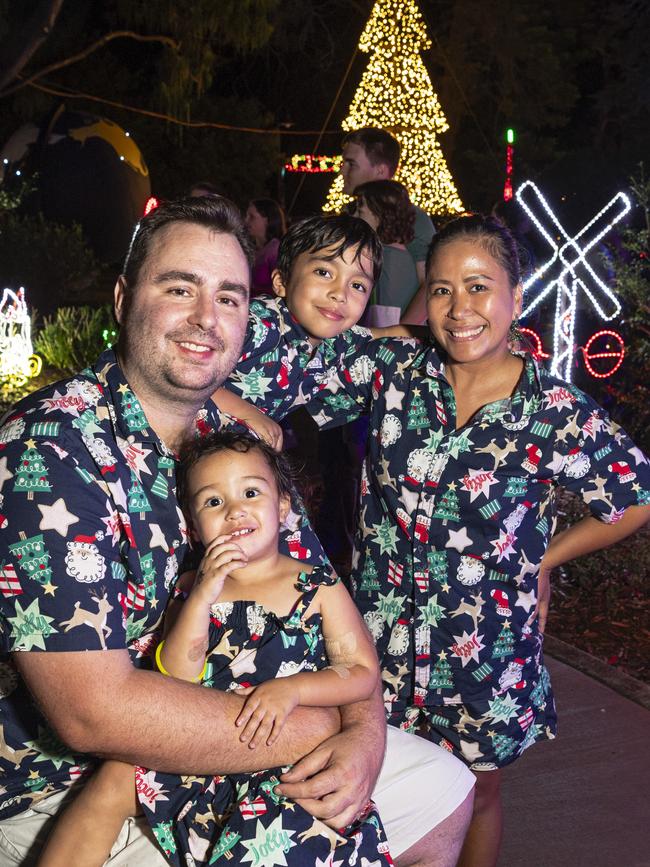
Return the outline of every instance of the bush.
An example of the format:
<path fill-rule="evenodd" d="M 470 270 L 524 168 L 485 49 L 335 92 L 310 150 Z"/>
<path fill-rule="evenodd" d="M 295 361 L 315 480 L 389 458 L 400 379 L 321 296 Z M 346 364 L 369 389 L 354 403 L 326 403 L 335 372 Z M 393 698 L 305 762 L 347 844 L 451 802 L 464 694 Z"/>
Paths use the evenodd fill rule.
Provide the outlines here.
<path fill-rule="evenodd" d="M 75 373 L 94 361 L 104 348 L 115 341 L 117 327 L 114 320 L 111 306 L 107 304 L 98 308 L 92 308 L 87 306 L 59 308 L 54 316 L 45 318 L 43 325 L 34 339 L 34 349 L 43 359 L 44 363 L 66 374 Z"/>
<path fill-rule="evenodd" d="M 3 206 L 0 201 L 0 282 L 15 289 L 23 285 L 26 289 L 27 301 L 31 307 L 49 313 L 61 304 L 88 301 L 88 295 L 105 279 L 105 267 L 97 259 L 83 237 L 80 225 L 66 226 L 48 221 L 40 214 L 33 216 L 21 215 L 15 210 Z"/>

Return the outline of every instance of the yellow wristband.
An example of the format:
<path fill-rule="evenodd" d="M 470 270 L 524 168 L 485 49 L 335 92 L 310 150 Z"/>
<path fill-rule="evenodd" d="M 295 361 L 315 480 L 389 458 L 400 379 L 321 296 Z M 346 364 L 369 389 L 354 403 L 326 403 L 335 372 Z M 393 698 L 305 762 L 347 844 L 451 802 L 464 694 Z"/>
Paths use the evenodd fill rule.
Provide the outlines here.
<path fill-rule="evenodd" d="M 155 654 L 155 661 L 158 669 L 164 676 L 173 677 L 175 676 L 166 670 L 161 661 L 161 654 L 165 641 L 163 640 L 157 646 Z M 191 679 L 187 679 L 192 683 L 198 683 L 202 681 L 205 676 L 207 669 L 207 657 L 206 659 L 203 668 L 198 677 Z"/>

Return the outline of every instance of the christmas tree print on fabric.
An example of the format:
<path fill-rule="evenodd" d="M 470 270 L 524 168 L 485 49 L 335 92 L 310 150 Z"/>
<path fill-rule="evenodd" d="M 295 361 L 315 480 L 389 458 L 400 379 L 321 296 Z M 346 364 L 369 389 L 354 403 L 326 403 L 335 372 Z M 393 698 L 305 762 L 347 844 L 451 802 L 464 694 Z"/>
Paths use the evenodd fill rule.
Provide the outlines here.
<path fill-rule="evenodd" d="M 35 440 L 32 439 L 25 441 L 26 448 L 21 457 L 15 476 L 14 491 L 26 491 L 28 500 L 33 500 L 34 492 L 44 492 L 51 491 L 51 486 L 47 480 L 48 471 L 43 458 L 37 449 Z"/>

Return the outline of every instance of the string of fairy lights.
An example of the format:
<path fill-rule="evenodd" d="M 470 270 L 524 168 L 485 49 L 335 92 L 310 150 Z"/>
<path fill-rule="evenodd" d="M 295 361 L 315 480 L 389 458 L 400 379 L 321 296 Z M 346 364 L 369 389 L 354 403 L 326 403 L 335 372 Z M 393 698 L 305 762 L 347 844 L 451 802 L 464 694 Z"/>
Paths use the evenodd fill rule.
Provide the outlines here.
<path fill-rule="evenodd" d="M 385 128 L 395 135 L 402 147 L 402 156 L 395 178 L 405 185 L 413 202 L 432 214 L 460 214 L 464 209 L 437 138 L 449 128 L 420 53 L 431 46 L 425 23 L 415 0 L 377 0 L 359 42 L 359 50 L 371 56 L 342 126 L 343 130 L 350 131 L 368 126 Z M 323 209 L 327 211 L 340 211 L 351 199 L 343 193 L 343 178 L 339 175 L 332 185 Z"/>

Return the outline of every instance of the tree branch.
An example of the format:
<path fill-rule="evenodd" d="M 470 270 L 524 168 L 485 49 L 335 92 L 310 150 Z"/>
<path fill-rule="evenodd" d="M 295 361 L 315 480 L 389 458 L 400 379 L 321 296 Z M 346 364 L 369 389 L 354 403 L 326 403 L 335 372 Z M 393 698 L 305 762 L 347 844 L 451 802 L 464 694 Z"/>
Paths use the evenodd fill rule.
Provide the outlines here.
<path fill-rule="evenodd" d="M 41 0 L 31 17 L 26 23 L 23 33 L 18 36 L 14 35 L 5 52 L 6 59 L 0 74 L 0 91 L 16 78 L 29 61 L 33 55 L 48 37 L 55 23 L 57 17 L 63 4 L 63 0 Z"/>
<path fill-rule="evenodd" d="M 29 86 L 46 93 L 62 97 L 66 99 L 84 99 L 104 104 L 116 108 L 190 128 L 211 128 L 239 132 L 245 132 L 257 134 L 274 134 L 299 136 L 319 134 L 332 134 L 341 135 L 341 129 L 331 130 L 290 130 L 282 128 L 255 128 L 229 125 L 214 122 L 198 121 L 185 121 L 163 113 L 133 106 L 82 92 L 76 92 L 58 89 L 54 87 L 35 82 L 30 82 Z"/>
<path fill-rule="evenodd" d="M 161 35 L 144 35 L 131 31 L 115 31 L 105 35 L 82 51 L 72 56 L 43 68 L 27 78 L 21 78 L 18 82 L 3 90 L 0 86 L 0 98 L 8 96 L 22 88 L 32 84 L 39 79 L 48 74 L 74 64 L 84 59 L 111 41 L 120 38 L 128 38 L 142 42 L 158 42 L 169 46 L 178 52 L 180 45 L 170 37 Z"/>

